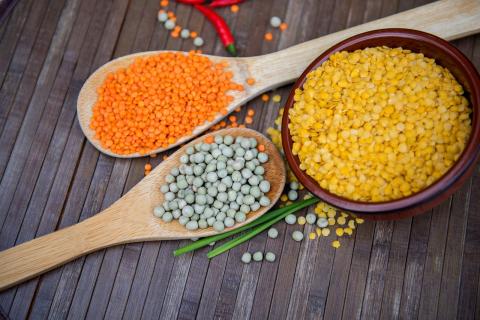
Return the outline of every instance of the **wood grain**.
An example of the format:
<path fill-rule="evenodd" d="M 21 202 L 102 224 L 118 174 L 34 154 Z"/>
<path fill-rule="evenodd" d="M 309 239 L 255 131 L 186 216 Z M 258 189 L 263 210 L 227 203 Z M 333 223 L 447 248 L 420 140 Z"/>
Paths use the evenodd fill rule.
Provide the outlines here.
<path fill-rule="evenodd" d="M 165 177 L 172 167 L 179 165 L 179 157 L 185 153 L 186 148 L 202 141 L 204 136 L 182 147 L 148 175 L 124 196 L 118 200 L 111 206 L 95 216 L 80 223 L 4 251 L 0 253 L 0 268 L 3 272 L 0 276 L 0 289 L 5 289 L 24 280 L 49 270 L 82 255 L 107 247 L 124 243 L 158 240 L 170 240 L 209 236 L 217 233 L 211 227 L 204 230 L 188 231 L 177 222 L 163 223 L 152 215 L 152 211 L 155 206 L 163 202 L 163 195 L 157 191 L 164 182 Z M 272 189 L 266 194 L 272 201 L 270 205 L 249 214 L 246 221 L 238 224 L 228 230 L 239 227 L 252 221 L 270 209 L 280 196 L 285 182 L 285 170 L 283 162 L 275 146 L 266 137 L 255 131 L 248 129 L 225 129 L 214 133 L 210 133 L 205 136 L 214 136 L 215 134 L 250 137 L 255 139 L 266 147 L 265 152 L 271 157 L 265 165 L 265 179 L 271 183 Z"/>

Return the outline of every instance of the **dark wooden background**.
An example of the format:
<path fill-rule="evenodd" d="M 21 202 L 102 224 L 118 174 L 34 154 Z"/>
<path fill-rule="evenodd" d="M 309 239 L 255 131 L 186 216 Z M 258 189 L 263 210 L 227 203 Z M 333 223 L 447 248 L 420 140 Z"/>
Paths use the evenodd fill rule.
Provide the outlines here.
<path fill-rule="evenodd" d="M 289 233 L 298 227 L 279 224 L 280 237 L 274 241 L 263 235 L 209 262 L 205 257 L 206 249 L 174 259 L 171 251 L 189 241 L 141 243 L 119 246 L 91 254 L 0 294 L 0 304 L 5 316 L 15 319 L 70 319 L 213 318 L 298 319 L 302 318 L 427 319 L 480 318 L 480 171 L 478 167 L 473 177 L 450 199 L 432 211 L 412 219 L 392 222 L 366 223 L 358 228 L 351 239 L 343 238 L 341 249 L 334 251 L 330 245 L 331 239 L 298 243 L 291 240 Z M 156 20 L 158 0 L 21 0 L 0 25 L 0 250 L 5 249 L 92 216 L 116 200 L 142 178 L 144 164 L 151 159 L 119 160 L 101 154 L 85 140 L 75 115 L 76 99 L 81 86 L 92 71 L 113 58 L 140 51 L 161 49 L 192 50 L 191 42 L 171 38 Z M 242 56 L 256 55 L 275 51 L 303 41 L 424 4 L 422 0 L 248 0 L 235 15 L 227 9 L 220 10 L 232 27 Z M 212 29 L 199 13 L 187 6 L 171 4 L 181 25 L 200 31 L 207 43 L 203 48 L 205 53 L 225 54 Z M 263 131 L 272 124 L 280 105 L 255 100 L 248 104 L 257 110 L 253 128 Z M 278 262 L 244 265 L 239 261 L 242 252 L 264 249 L 277 253 Z M 480 36 L 474 36 L 454 42 L 479 68 L 480 62 Z M 262 41 L 272 15 L 284 17 L 291 27 L 282 34 L 274 33 L 274 42 Z M 289 87 L 276 90 L 285 100 Z M 151 160 L 154 166 L 162 160 L 160 156 Z"/>

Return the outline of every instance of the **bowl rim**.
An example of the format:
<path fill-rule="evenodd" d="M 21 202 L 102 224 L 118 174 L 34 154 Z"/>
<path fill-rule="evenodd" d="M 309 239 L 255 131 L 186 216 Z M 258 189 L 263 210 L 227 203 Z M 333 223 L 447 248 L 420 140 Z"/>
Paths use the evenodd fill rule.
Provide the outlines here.
<path fill-rule="evenodd" d="M 478 159 L 480 154 L 480 125 L 479 121 L 480 103 L 480 77 L 475 67 L 463 53 L 447 41 L 428 33 L 412 29 L 396 28 L 388 28 L 364 32 L 346 39 L 334 45 L 325 51 L 309 65 L 295 83 L 292 88 L 284 108 L 281 127 L 282 144 L 285 155 L 290 167 L 297 178 L 307 189 L 322 200 L 338 208 L 353 212 L 365 214 L 394 213 L 412 208 L 428 202 L 440 195 L 446 197 L 455 191 L 449 188 L 458 181 Z M 299 168 L 299 159 L 291 152 L 293 144 L 288 126 L 289 122 L 288 111 L 293 105 L 293 99 L 296 89 L 303 86 L 307 74 L 318 67 L 334 53 L 345 50 L 349 50 L 352 46 L 362 44 L 369 39 L 394 38 L 417 41 L 424 43 L 431 47 L 435 47 L 447 55 L 458 65 L 460 72 L 464 77 L 470 88 L 470 97 L 469 101 L 472 108 L 473 119 L 470 137 L 464 150 L 457 161 L 442 177 L 426 188 L 409 196 L 393 200 L 380 202 L 367 202 L 353 200 L 339 196 L 321 188 L 316 181 Z"/>

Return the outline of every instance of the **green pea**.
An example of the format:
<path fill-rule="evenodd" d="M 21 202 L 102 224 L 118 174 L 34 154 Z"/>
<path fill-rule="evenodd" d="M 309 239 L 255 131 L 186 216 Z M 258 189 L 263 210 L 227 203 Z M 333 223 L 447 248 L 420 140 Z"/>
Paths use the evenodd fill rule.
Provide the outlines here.
<path fill-rule="evenodd" d="M 237 171 L 239 171 L 244 167 L 245 163 L 245 162 L 240 159 L 235 160 L 232 164 L 232 168 Z"/>
<path fill-rule="evenodd" d="M 255 138 L 251 138 L 249 139 L 250 143 L 250 147 L 252 148 L 256 148 L 258 144 L 256 139 Z"/>
<path fill-rule="evenodd" d="M 223 183 L 219 183 L 217 187 L 218 191 L 221 192 L 225 192 L 227 190 L 227 186 Z"/>
<path fill-rule="evenodd" d="M 329 224 L 328 225 L 328 220 L 325 218 L 321 217 L 319 218 L 318 218 L 317 222 L 317 226 L 321 228 L 324 228 L 328 226 Z"/>
<path fill-rule="evenodd" d="M 169 206 L 170 210 L 174 210 L 178 209 L 178 204 L 176 200 L 171 201 L 169 202 Z"/>
<path fill-rule="evenodd" d="M 191 220 L 188 217 L 184 216 L 180 216 L 179 219 L 179 223 L 183 226 L 184 226 Z"/>
<path fill-rule="evenodd" d="M 298 199 L 298 195 L 297 191 L 293 190 L 290 190 L 288 193 L 288 198 L 290 201 L 294 201 Z"/>
<path fill-rule="evenodd" d="M 194 211 L 192 207 L 190 206 L 187 206 L 183 207 L 182 211 L 182 215 L 183 215 L 188 218 L 191 218 L 189 217 L 193 216 Z"/>
<path fill-rule="evenodd" d="M 260 206 L 259 202 L 254 202 L 254 203 L 250 205 L 251 212 L 252 211 L 257 211 L 260 207 Z"/>
<path fill-rule="evenodd" d="M 244 151 L 246 150 L 240 147 L 238 147 L 237 149 L 236 147 L 235 154 L 238 157 L 242 157 L 244 156 L 246 151 Z"/>
<path fill-rule="evenodd" d="M 162 219 L 164 222 L 168 222 L 167 223 L 172 221 L 173 220 L 173 216 L 172 213 L 168 212 L 166 212 L 162 215 Z"/>
<path fill-rule="evenodd" d="M 203 205 L 197 204 L 195 204 L 193 205 L 194 211 L 197 214 L 202 214 L 204 212 L 205 208 L 205 206 Z"/>
<path fill-rule="evenodd" d="M 213 197 L 215 197 L 218 193 L 218 192 L 217 188 L 213 187 L 211 187 L 207 189 L 208 196 L 209 195 Z"/>
<path fill-rule="evenodd" d="M 292 225 L 296 223 L 296 219 L 297 220 L 295 215 L 291 214 L 290 214 L 285 217 L 285 221 L 287 224 Z"/>
<path fill-rule="evenodd" d="M 209 217 L 208 219 L 207 217 L 207 222 L 208 226 L 213 226 L 213 225 L 216 221 L 215 217 Z"/>
<path fill-rule="evenodd" d="M 243 186 L 238 182 L 233 182 L 232 186 L 232 190 L 236 191 L 237 192 L 241 190 L 241 186 Z"/>
<path fill-rule="evenodd" d="M 226 212 L 227 217 L 234 218 L 237 211 L 235 209 L 229 208 L 228 208 Z"/>
<path fill-rule="evenodd" d="M 241 147 L 245 149 L 250 149 L 251 145 L 250 140 L 248 139 L 242 139 L 242 141 L 240 143 Z"/>
<path fill-rule="evenodd" d="M 211 147 L 210 148 L 210 144 L 204 143 L 202 143 L 200 149 L 200 150 L 205 152 L 209 151 Z"/>
<path fill-rule="evenodd" d="M 266 163 L 268 160 L 268 155 L 266 153 L 262 152 L 260 152 L 259 154 L 258 152 L 257 158 L 260 162 L 261 163 Z"/>
<path fill-rule="evenodd" d="M 192 194 L 188 194 L 186 195 L 185 196 L 185 201 L 189 204 L 190 204 L 194 203 L 195 199 L 195 196 Z"/>
<path fill-rule="evenodd" d="M 174 176 L 170 174 L 167 174 L 165 178 L 165 181 L 168 183 L 173 183 L 175 180 Z"/>
<path fill-rule="evenodd" d="M 261 196 L 259 200 L 259 204 L 264 207 L 268 206 L 272 203 L 271 202 L 269 198 L 265 196 Z"/>
<path fill-rule="evenodd" d="M 256 198 L 259 198 L 262 194 L 262 192 L 258 186 L 252 186 L 250 189 L 250 195 L 251 195 Z"/>
<path fill-rule="evenodd" d="M 248 180 L 248 182 L 251 186 L 258 185 L 260 181 L 259 177 L 255 175 L 251 176 Z"/>
<path fill-rule="evenodd" d="M 217 200 L 223 202 L 223 203 L 228 201 L 228 194 L 224 192 L 219 192 L 217 196 Z"/>
<path fill-rule="evenodd" d="M 168 184 L 164 184 L 160 187 L 160 191 L 165 194 L 166 193 L 169 191 L 169 187 Z"/>
<path fill-rule="evenodd" d="M 246 214 L 250 212 L 251 211 L 250 206 L 246 205 L 247 204 L 242 204 L 240 207 L 240 211 Z"/>
<path fill-rule="evenodd" d="M 230 217 L 226 217 L 224 221 L 225 228 L 226 227 L 232 227 L 235 223 L 234 219 Z"/>
<path fill-rule="evenodd" d="M 248 150 L 245 152 L 244 159 L 248 161 L 253 159 L 254 157 L 254 155 L 252 151 L 250 150 Z"/>
<path fill-rule="evenodd" d="M 192 184 L 193 186 L 198 188 L 202 186 L 204 182 L 203 181 L 200 177 L 195 177 L 193 180 Z"/>
<path fill-rule="evenodd" d="M 264 193 L 268 193 L 269 192 L 271 187 L 269 181 L 265 180 L 264 180 L 259 183 L 259 187 L 260 191 Z"/>
<path fill-rule="evenodd" d="M 175 194 L 172 192 L 169 192 L 165 193 L 164 197 L 166 201 L 171 201 L 175 199 Z"/>
<path fill-rule="evenodd" d="M 180 189 L 186 189 L 188 186 L 188 184 L 186 180 L 181 180 L 177 182 L 177 187 Z"/>
<path fill-rule="evenodd" d="M 238 222 L 244 222 L 246 219 L 246 214 L 243 212 L 236 212 L 235 217 L 235 221 Z"/>
<path fill-rule="evenodd" d="M 194 148 L 190 146 L 190 148 L 189 146 L 186 150 L 186 152 L 188 155 L 192 155 L 195 151 Z"/>
<path fill-rule="evenodd" d="M 173 167 L 170 172 L 171 175 L 175 177 L 179 175 L 179 169 L 177 167 Z"/>
<path fill-rule="evenodd" d="M 153 212 L 154 216 L 159 217 L 157 218 L 161 218 L 164 213 L 165 213 L 165 209 L 161 206 L 158 206 L 154 208 Z"/>
<path fill-rule="evenodd" d="M 250 193 L 250 188 L 252 188 L 248 185 L 242 185 L 240 190 L 242 193 L 242 194 L 246 195 Z"/>
<path fill-rule="evenodd" d="M 213 216 L 214 215 L 214 211 L 209 207 L 206 207 L 203 213 L 203 214 L 205 218 L 209 218 Z"/>
<path fill-rule="evenodd" d="M 241 260 L 242 262 L 246 264 L 250 263 L 252 259 L 252 255 L 250 253 L 246 252 L 242 255 Z"/>
<path fill-rule="evenodd" d="M 278 237 L 278 230 L 275 228 L 273 227 L 269 229 L 267 233 L 269 238 L 270 238 L 274 239 Z"/>
<path fill-rule="evenodd" d="M 219 209 L 223 207 L 223 202 L 216 200 L 215 200 L 213 204 L 214 208 L 215 208 Z"/>
<path fill-rule="evenodd" d="M 220 232 L 224 231 L 225 227 L 223 222 L 218 220 L 214 222 L 213 225 L 214 230 L 217 230 L 215 231 Z"/>
<path fill-rule="evenodd" d="M 223 142 L 226 145 L 231 145 L 233 143 L 234 139 L 232 136 L 228 135 L 226 135 L 225 137 L 224 135 Z"/>
<path fill-rule="evenodd" d="M 205 195 L 202 195 L 200 194 L 196 196 L 195 199 L 196 204 L 201 205 L 205 205 L 207 201 L 206 202 L 206 198 Z"/>
<path fill-rule="evenodd" d="M 276 258 L 275 254 L 271 252 L 267 252 L 265 256 L 265 259 L 269 262 L 274 262 Z"/>
<path fill-rule="evenodd" d="M 240 172 L 238 171 L 234 171 L 232 174 L 232 181 L 235 182 L 240 182 L 242 178 L 242 176 Z"/>
<path fill-rule="evenodd" d="M 207 221 L 204 219 L 200 219 L 198 222 L 198 226 L 200 229 L 204 229 L 208 227 Z"/>
<path fill-rule="evenodd" d="M 213 158 L 217 159 L 222 153 L 220 149 L 215 149 L 211 151 L 211 154 Z"/>
<path fill-rule="evenodd" d="M 199 176 L 204 172 L 204 170 L 201 166 L 197 165 L 196 164 L 193 168 L 193 171 L 194 175 Z"/>
<path fill-rule="evenodd" d="M 258 251 L 254 253 L 253 256 L 253 260 L 258 262 L 263 260 L 263 253 L 260 251 Z"/>
<path fill-rule="evenodd" d="M 315 224 L 317 218 L 315 214 L 311 213 L 308 213 L 306 216 L 306 222 L 309 224 Z"/>
<path fill-rule="evenodd" d="M 292 239 L 298 242 L 302 241 L 304 237 L 303 233 L 300 231 L 294 231 L 292 234 Z"/>
<path fill-rule="evenodd" d="M 179 219 L 179 218 L 181 215 L 181 211 L 178 209 L 174 210 L 173 209 L 172 214 L 174 219 Z"/>
<path fill-rule="evenodd" d="M 192 230 L 197 230 L 198 228 L 198 222 L 196 221 L 189 221 L 185 226 L 187 230 L 194 231 Z"/>
<path fill-rule="evenodd" d="M 298 182 L 294 181 L 293 180 L 290 184 L 290 189 L 293 190 L 298 190 L 299 186 Z"/>

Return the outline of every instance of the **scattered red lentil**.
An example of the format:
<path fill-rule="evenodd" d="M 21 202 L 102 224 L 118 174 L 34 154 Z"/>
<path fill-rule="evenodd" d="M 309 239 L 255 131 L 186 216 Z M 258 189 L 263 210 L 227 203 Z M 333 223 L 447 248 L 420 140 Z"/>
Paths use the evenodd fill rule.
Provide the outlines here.
<path fill-rule="evenodd" d="M 230 6 L 230 8 L 231 12 L 236 13 L 239 11 L 239 6 L 237 5 L 234 5 Z"/>
<path fill-rule="evenodd" d="M 199 55 L 167 52 L 145 58 L 139 58 L 128 67 L 109 74 L 102 85 L 97 89 L 98 98 L 93 108 L 93 114 L 90 124 L 102 146 L 118 154 L 145 153 L 155 148 L 166 147 L 185 135 L 190 135 L 195 127 L 213 119 L 220 113 L 226 114 L 228 105 L 233 99 L 226 91 L 244 89 L 241 85 L 232 82 L 233 73 L 225 71 L 222 65 L 216 64 L 206 57 Z"/>
<path fill-rule="evenodd" d="M 149 171 L 153 168 L 152 167 L 150 163 L 146 163 L 144 167 L 145 171 Z"/>
<path fill-rule="evenodd" d="M 259 150 L 257 151 L 264 152 L 266 148 L 265 147 L 263 144 L 259 144 L 257 148 Z"/>
<path fill-rule="evenodd" d="M 194 31 L 191 31 L 190 34 L 191 39 L 192 38 L 196 38 L 198 35 L 198 33 Z"/>
<path fill-rule="evenodd" d="M 165 7 L 167 7 L 169 3 L 169 1 L 167 0 L 164 0 L 160 1 L 160 6 Z"/>
<path fill-rule="evenodd" d="M 247 116 L 246 118 L 245 116 L 245 123 L 248 124 L 252 124 L 253 122 L 253 118 L 251 116 Z"/>
<path fill-rule="evenodd" d="M 267 41 L 272 41 L 273 37 L 272 33 L 271 32 L 267 32 L 264 36 L 264 39 Z"/>
<path fill-rule="evenodd" d="M 240 112 L 241 111 L 241 107 L 237 107 L 235 110 L 235 112 Z"/>
<path fill-rule="evenodd" d="M 205 138 L 204 141 L 205 143 L 209 144 L 213 143 L 214 139 L 213 136 L 209 136 Z"/>
<path fill-rule="evenodd" d="M 270 98 L 268 94 L 263 94 L 261 97 L 262 101 L 266 102 L 269 101 Z"/>
<path fill-rule="evenodd" d="M 247 115 L 249 116 L 253 116 L 255 113 L 256 112 L 252 109 L 250 109 L 247 111 Z"/>
<path fill-rule="evenodd" d="M 280 24 L 279 28 L 282 32 L 283 31 L 287 30 L 288 26 L 288 24 L 284 22 Z"/>
<path fill-rule="evenodd" d="M 256 81 L 255 80 L 254 78 L 248 78 L 246 81 L 248 85 L 254 85 Z"/>
<path fill-rule="evenodd" d="M 157 156 L 157 154 L 151 154 L 150 157 L 152 158 L 156 158 Z"/>

